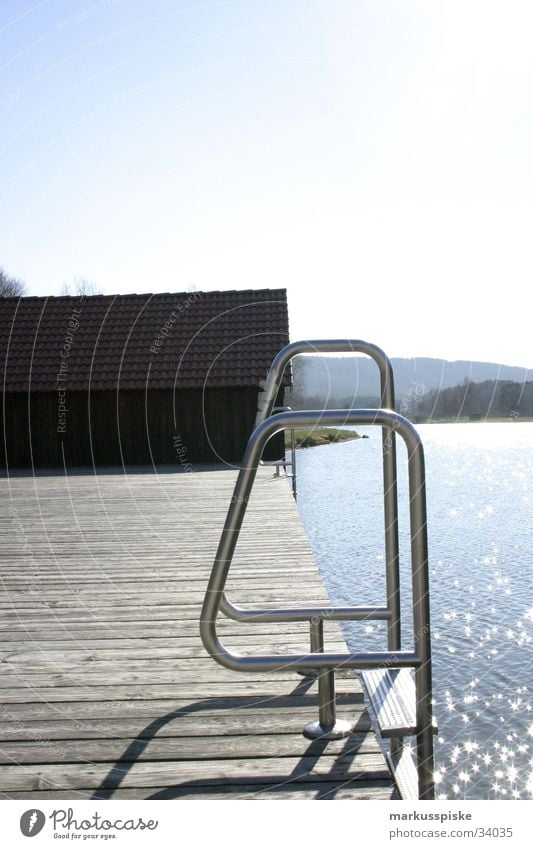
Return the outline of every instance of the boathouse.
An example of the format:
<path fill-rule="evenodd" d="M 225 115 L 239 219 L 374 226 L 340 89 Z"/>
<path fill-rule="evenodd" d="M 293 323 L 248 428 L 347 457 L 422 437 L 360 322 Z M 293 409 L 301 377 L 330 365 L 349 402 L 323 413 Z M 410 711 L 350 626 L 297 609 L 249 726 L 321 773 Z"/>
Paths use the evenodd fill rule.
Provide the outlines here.
<path fill-rule="evenodd" d="M 288 342 L 288 315 L 285 289 L 255 290 L 148 294 L 10 298 L 0 299 L 0 361 L 2 365 L 2 406 L 3 426 L 0 439 L 2 467 L 58 468 L 87 466 L 168 465 L 190 472 L 197 463 L 239 463 L 255 418 L 261 384 L 276 353 Z M 272 458 L 282 456 L 283 443 L 278 435 L 265 456 Z"/>

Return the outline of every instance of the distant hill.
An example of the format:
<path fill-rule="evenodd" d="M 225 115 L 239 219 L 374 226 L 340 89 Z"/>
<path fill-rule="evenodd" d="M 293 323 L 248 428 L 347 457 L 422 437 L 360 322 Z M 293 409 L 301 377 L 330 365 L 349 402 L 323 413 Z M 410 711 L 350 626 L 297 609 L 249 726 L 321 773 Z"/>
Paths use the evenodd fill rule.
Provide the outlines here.
<path fill-rule="evenodd" d="M 379 376 L 376 364 L 366 357 L 309 357 L 299 357 L 293 361 L 294 392 L 291 406 L 309 405 L 311 401 L 329 406 L 353 406 L 352 402 L 355 397 L 358 406 L 373 403 L 379 398 Z M 533 378 L 533 370 L 524 368 L 484 362 L 460 361 L 449 361 L 433 358 L 392 358 L 394 373 L 397 404 L 398 409 L 402 401 L 424 396 L 435 390 L 456 386 L 464 382 L 507 381 L 522 383 Z"/>

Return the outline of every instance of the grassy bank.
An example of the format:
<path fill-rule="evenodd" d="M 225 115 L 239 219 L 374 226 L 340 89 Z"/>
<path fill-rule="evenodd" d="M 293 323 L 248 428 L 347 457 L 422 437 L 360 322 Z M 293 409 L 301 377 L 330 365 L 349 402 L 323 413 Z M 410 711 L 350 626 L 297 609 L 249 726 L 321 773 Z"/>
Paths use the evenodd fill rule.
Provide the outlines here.
<path fill-rule="evenodd" d="M 312 447 L 322 445 L 347 441 L 360 438 L 360 435 L 354 431 L 350 431 L 336 428 L 318 428 L 304 429 L 295 429 L 296 446 L 300 448 Z M 291 444 L 291 431 L 285 430 L 285 443 L 288 448 Z"/>

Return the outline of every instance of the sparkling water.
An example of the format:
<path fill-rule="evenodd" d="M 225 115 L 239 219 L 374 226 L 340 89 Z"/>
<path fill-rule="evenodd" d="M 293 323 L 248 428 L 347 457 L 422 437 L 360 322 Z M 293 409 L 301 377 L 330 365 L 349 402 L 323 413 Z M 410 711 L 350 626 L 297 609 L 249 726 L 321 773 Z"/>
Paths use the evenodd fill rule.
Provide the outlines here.
<path fill-rule="evenodd" d="M 441 798 L 494 799 L 533 799 L 533 596 L 531 483 L 533 479 L 533 423 L 511 423 L 433 424 L 420 426 L 426 460 L 431 591 L 434 705 L 439 728 L 436 744 L 437 796 Z M 380 428 L 355 428 L 369 438 L 301 450 L 297 454 L 298 507 L 332 601 L 338 604 L 383 604 L 385 597 L 381 447 Z M 398 453 L 403 635 L 403 648 L 412 648 L 412 633 L 406 449 L 398 438 Z M 353 650 L 386 649 L 386 623 L 365 622 L 343 625 L 348 646 Z"/>

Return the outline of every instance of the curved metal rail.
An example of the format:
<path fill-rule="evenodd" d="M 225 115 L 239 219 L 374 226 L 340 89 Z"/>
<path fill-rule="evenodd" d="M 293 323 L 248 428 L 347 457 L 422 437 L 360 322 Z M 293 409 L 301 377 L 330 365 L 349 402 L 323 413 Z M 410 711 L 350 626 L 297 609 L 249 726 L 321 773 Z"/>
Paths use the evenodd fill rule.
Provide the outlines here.
<path fill-rule="evenodd" d="M 382 436 L 383 446 L 383 468 L 386 580 L 387 607 L 333 607 L 326 610 L 314 608 L 286 608 L 282 610 L 246 609 L 234 604 L 224 593 L 220 603 L 220 611 L 226 616 L 238 621 L 304 621 L 320 613 L 325 618 L 339 620 L 374 619 L 387 620 L 388 647 L 390 651 L 399 651 L 401 647 L 399 556 L 397 492 L 396 450 L 394 431 L 388 433 L 384 431 Z M 361 340 L 349 339 L 345 340 L 305 340 L 294 342 L 281 349 L 272 362 L 260 401 L 256 419 L 256 427 L 271 417 L 285 369 L 294 357 L 301 354 L 320 353 L 362 353 L 372 358 L 379 368 L 381 391 L 380 407 L 394 411 L 395 405 L 394 382 L 391 362 L 383 350 L 374 344 Z M 312 412 L 314 418 L 309 425 L 326 424 L 327 411 Z M 347 424 L 347 418 L 339 418 L 337 424 Z M 242 462 L 245 469 L 247 464 L 246 455 Z"/>
<path fill-rule="evenodd" d="M 289 344 L 279 351 L 271 364 L 260 400 L 256 421 L 256 426 L 271 415 L 280 386 L 284 371 L 291 360 L 296 356 L 302 354 L 333 353 L 362 353 L 374 359 L 379 368 L 381 381 L 381 397 L 380 408 L 395 409 L 393 370 L 390 360 L 382 349 L 372 343 L 356 339 L 348 340 L 300 340 Z"/>
<path fill-rule="evenodd" d="M 204 600 L 200 622 L 201 637 L 207 651 L 222 665 L 236 671 L 265 672 L 279 669 L 281 665 L 319 671 L 319 691 L 321 698 L 320 719 L 308 733 L 313 736 L 325 736 L 330 728 L 332 736 L 343 736 L 348 732 L 344 727 L 337 732 L 334 705 L 334 669 L 338 667 L 357 669 L 384 667 L 414 667 L 417 694 L 416 715 L 417 763 L 420 798 L 433 798 L 433 736 L 431 694 L 431 652 L 429 628 L 429 593 L 424 460 L 423 449 L 418 433 L 408 420 L 391 410 L 366 410 L 301 411 L 280 413 L 263 419 L 252 432 L 237 480 Z M 274 434 L 288 427 L 313 426 L 319 419 L 325 427 L 342 423 L 356 425 L 379 425 L 392 437 L 396 432 L 405 442 L 408 454 L 414 641 L 414 651 L 390 650 L 386 652 L 332 653 L 323 651 L 323 640 L 316 627 L 326 619 L 362 619 L 363 610 L 371 611 L 391 620 L 392 608 L 314 608 L 250 611 L 242 618 L 266 621 L 294 621 L 298 619 L 309 619 L 315 634 L 311 653 L 302 655 L 268 655 L 244 656 L 235 654 L 225 647 L 218 636 L 216 624 L 219 612 L 225 612 L 224 590 L 233 555 L 264 446 Z M 395 442 L 391 439 L 386 445 L 390 448 Z"/>

